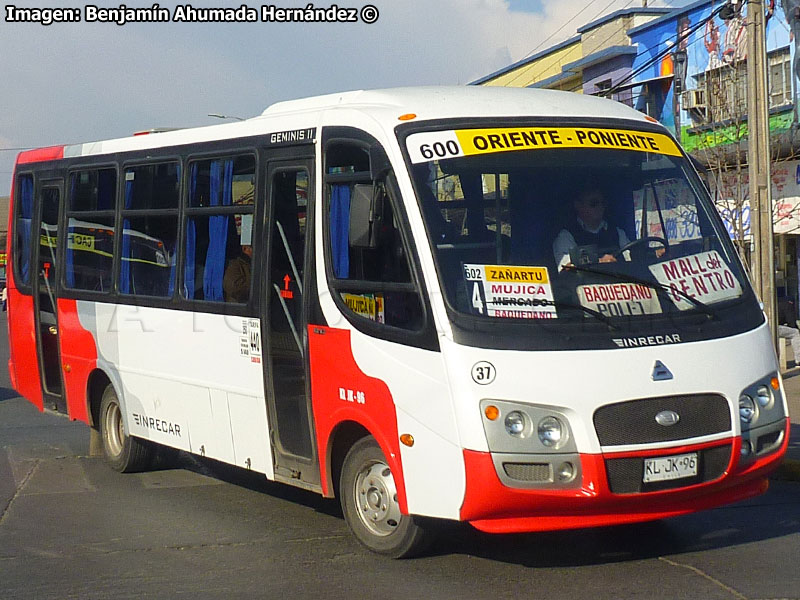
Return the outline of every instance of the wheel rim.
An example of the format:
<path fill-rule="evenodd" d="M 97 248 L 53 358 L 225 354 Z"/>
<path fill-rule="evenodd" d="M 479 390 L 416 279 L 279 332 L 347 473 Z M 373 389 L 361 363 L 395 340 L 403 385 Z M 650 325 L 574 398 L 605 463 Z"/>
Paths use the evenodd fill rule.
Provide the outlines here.
<path fill-rule="evenodd" d="M 396 486 L 390 469 L 385 463 L 375 462 L 364 467 L 359 473 L 356 479 L 354 491 L 358 515 L 361 521 L 371 533 L 380 536 L 387 536 L 396 531 L 402 515 L 397 500 Z"/>
<path fill-rule="evenodd" d="M 121 412 L 118 404 L 112 401 L 108 406 L 104 415 L 103 429 L 106 446 L 110 455 L 115 457 L 121 454 L 123 447 L 124 433 Z"/>

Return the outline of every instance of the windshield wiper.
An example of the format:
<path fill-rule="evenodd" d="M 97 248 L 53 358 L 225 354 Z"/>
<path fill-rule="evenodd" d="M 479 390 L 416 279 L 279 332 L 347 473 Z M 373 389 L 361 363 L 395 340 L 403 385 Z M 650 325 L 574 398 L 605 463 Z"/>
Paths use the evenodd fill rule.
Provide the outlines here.
<path fill-rule="evenodd" d="M 671 292 L 684 298 L 702 312 L 710 318 L 718 319 L 717 313 L 706 304 L 681 290 L 660 282 L 641 279 L 637 277 L 615 271 L 606 271 L 572 264 L 564 265 L 563 270 L 571 270 L 607 276 L 621 281 L 628 282 L 644 286 L 667 294 Z"/>
<path fill-rule="evenodd" d="M 552 306 L 556 308 L 566 308 L 579 310 L 596 318 L 604 323 L 610 328 L 615 330 L 619 330 L 619 327 L 613 324 L 611 320 L 605 315 L 592 309 L 579 304 L 559 301 L 555 301 L 544 299 L 532 299 L 529 303 L 533 306 Z M 485 302 L 483 306 L 495 304 L 491 302 Z"/>

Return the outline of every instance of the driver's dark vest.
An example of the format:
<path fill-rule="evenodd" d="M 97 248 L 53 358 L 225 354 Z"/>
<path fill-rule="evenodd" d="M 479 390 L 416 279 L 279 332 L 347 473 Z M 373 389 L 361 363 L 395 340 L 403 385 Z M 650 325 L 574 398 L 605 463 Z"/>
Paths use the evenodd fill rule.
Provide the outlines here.
<path fill-rule="evenodd" d="M 582 228 L 576 220 L 566 228 L 572 235 L 576 242 L 577 246 L 597 245 L 599 250 L 610 251 L 615 251 L 620 249 L 619 242 L 619 234 L 616 227 L 609 225 L 601 229 L 596 233 L 589 232 Z"/>

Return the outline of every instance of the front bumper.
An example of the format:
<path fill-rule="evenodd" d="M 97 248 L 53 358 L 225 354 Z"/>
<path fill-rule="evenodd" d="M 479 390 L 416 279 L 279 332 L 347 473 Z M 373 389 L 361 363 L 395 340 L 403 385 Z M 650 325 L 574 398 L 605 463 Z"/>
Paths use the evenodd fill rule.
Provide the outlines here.
<path fill-rule="evenodd" d="M 685 445 L 665 449 L 599 454 L 580 454 L 581 485 L 572 489 L 522 489 L 505 485 L 498 476 L 494 460 L 490 453 L 465 450 L 466 491 L 460 517 L 480 530 L 498 533 L 526 532 L 571 529 L 647 521 L 685 514 L 743 500 L 764 493 L 768 487 L 767 477 L 780 463 L 787 449 L 790 423 L 788 418 L 775 425 L 784 427 L 781 441 L 757 456 L 746 459 L 741 458 L 742 437 L 735 437 L 703 444 Z M 621 490 L 609 484 L 609 461 L 639 461 L 647 457 L 681 454 L 690 452 L 723 454 L 729 458 L 710 479 L 664 490 Z"/>

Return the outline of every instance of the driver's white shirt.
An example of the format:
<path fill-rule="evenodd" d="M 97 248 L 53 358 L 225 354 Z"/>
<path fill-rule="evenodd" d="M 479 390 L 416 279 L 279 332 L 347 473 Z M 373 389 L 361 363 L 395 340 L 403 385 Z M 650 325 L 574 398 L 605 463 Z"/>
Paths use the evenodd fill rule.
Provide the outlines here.
<path fill-rule="evenodd" d="M 554 257 L 557 263 L 557 271 L 562 270 L 564 266 L 570 262 L 570 251 L 578 246 L 574 236 L 566 229 L 562 229 L 556 238 L 553 244 Z M 604 219 L 597 227 L 593 229 L 589 227 L 578 217 L 577 221 L 580 227 L 589 233 L 596 234 L 603 230 L 608 228 L 608 224 Z M 621 248 L 631 242 L 625 232 L 621 229 L 617 227 L 619 246 Z"/>

